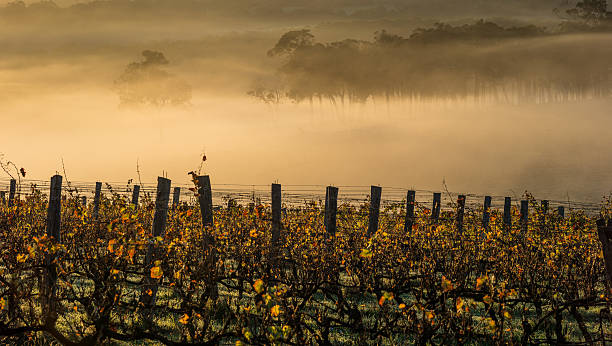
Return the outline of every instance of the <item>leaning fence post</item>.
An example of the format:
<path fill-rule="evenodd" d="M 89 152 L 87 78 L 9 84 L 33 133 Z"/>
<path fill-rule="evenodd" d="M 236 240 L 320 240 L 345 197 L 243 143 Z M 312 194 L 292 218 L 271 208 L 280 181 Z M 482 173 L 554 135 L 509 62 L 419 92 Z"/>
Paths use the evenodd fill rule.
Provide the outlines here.
<path fill-rule="evenodd" d="M 482 225 L 483 228 L 487 229 L 489 228 L 490 212 L 491 204 L 492 200 L 491 196 L 485 196 L 483 208 Z"/>
<path fill-rule="evenodd" d="M 138 207 L 139 199 L 140 185 L 134 185 L 132 193 L 132 198 L 131 203 L 136 207 Z"/>
<path fill-rule="evenodd" d="M 378 230 L 380 209 L 381 198 L 382 188 L 378 186 L 371 186 L 371 193 L 369 213 L 369 217 L 368 234 L 373 235 Z"/>
<path fill-rule="evenodd" d="M 325 228 L 328 233 L 332 235 L 336 234 L 337 220 L 337 209 L 338 187 L 328 186 L 326 189 L 325 207 L 324 222 Z"/>
<path fill-rule="evenodd" d="M 459 195 L 457 200 L 458 210 L 457 208 L 456 222 L 456 226 L 458 231 L 461 232 L 463 231 L 463 223 L 465 207 L 466 197 L 465 195 Z"/>
<path fill-rule="evenodd" d="M 96 220 L 97 221 L 99 217 L 99 212 L 101 193 L 102 183 L 100 182 L 96 182 L 95 188 L 94 203 L 93 216 L 95 221 Z"/>
<path fill-rule="evenodd" d="M 434 193 L 433 196 L 432 214 L 431 216 L 432 220 L 436 221 L 439 219 L 441 206 L 441 193 Z"/>
<path fill-rule="evenodd" d="M 153 220 L 152 231 L 153 238 L 163 236 L 165 230 L 167 219 L 169 198 L 171 181 L 168 178 L 158 177 L 157 192 L 156 191 L 155 211 Z M 150 243 L 145 259 L 145 267 L 148 269 L 145 271 L 144 290 L 141 296 L 141 302 L 146 306 L 151 306 L 154 304 L 156 295 L 158 288 L 155 278 L 148 274 L 153 267 L 154 259 L 156 250 L 154 245 Z"/>
<path fill-rule="evenodd" d="M 508 227 L 511 226 L 511 197 L 505 197 L 504 203 L 504 207 L 503 220 L 504 225 Z"/>
<path fill-rule="evenodd" d="M 523 230 L 527 230 L 528 219 L 529 213 L 528 209 L 529 209 L 527 200 L 521 200 L 521 213 L 520 211 L 521 219 L 521 226 Z"/>
<path fill-rule="evenodd" d="M 10 181 L 9 198 L 8 202 L 8 206 L 11 207 L 14 205 L 14 201 L 16 192 L 16 181 L 15 179 L 11 179 Z"/>
<path fill-rule="evenodd" d="M 602 246 L 603 255 L 604 259 L 604 263 L 609 283 L 609 287 L 612 287 L 612 225 L 609 221 L 606 225 L 606 221 L 604 219 L 598 219 L 597 222 L 597 226 L 598 236 Z"/>
<path fill-rule="evenodd" d="M 173 200 L 172 205 L 173 209 L 175 208 L 179 205 L 180 199 L 180 187 L 175 187 L 173 191 Z"/>
<path fill-rule="evenodd" d="M 406 204 L 406 215 L 404 228 L 404 232 L 406 233 L 411 232 L 413 227 L 414 221 L 414 217 L 415 197 L 416 193 L 412 190 L 407 191 Z"/>
<path fill-rule="evenodd" d="M 273 246 L 277 246 L 280 238 L 281 222 L 281 200 L 282 196 L 281 191 L 281 184 L 271 184 L 271 190 L 272 226 L 272 240 Z"/>

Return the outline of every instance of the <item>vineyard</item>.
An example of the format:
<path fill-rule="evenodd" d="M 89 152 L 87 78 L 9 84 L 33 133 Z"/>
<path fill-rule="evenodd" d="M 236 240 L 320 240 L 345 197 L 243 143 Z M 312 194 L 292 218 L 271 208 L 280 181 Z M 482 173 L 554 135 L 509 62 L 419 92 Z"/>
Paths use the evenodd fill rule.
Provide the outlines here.
<path fill-rule="evenodd" d="M 338 187 L 327 187 L 324 199 L 305 202 L 286 201 L 281 185 L 273 183 L 268 199 L 254 198 L 250 201 L 214 198 L 209 176 L 194 176 L 192 189 L 174 190 L 170 204 L 170 180 L 159 177 L 157 188 L 150 191 L 135 185 L 125 194 L 96 184 L 92 201 L 55 175 L 48 186 L 23 187 L 12 181 L 8 198 L 3 191 L 0 206 L 0 341 L 4 344 L 164 344 L 168 345 L 353 344 L 544 344 L 603 345 L 612 343 L 612 228 L 606 224 L 612 213 L 612 202 L 606 200 L 595 208 L 577 204 L 555 208 L 526 194 L 516 206 L 508 196 L 498 205 L 488 196 L 474 204 L 471 196 L 455 195 L 445 201 L 440 193 L 432 193 L 433 198 L 424 203 L 414 191 L 406 191 L 402 200 L 382 202 L 382 189 L 373 185 L 367 199 L 341 199 Z M 190 201 L 180 201 L 188 193 Z"/>

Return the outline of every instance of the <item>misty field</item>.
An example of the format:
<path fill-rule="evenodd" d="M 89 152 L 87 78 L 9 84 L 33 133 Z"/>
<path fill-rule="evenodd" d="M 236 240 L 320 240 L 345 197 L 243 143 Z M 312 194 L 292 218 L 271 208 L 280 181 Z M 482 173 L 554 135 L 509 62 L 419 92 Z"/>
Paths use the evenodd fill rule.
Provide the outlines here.
<path fill-rule="evenodd" d="M 169 209 L 169 180 L 161 178 L 155 199 L 146 194 L 139 200 L 118 193 L 106 194 L 87 204 L 71 191 L 63 193 L 56 177 L 52 180 L 51 201 L 37 188 L 0 207 L 2 256 L 0 260 L 0 339 L 5 343 L 85 345 L 94 344 L 323 344 L 603 344 L 612 342 L 611 298 L 595 220 L 610 217 L 610 202 L 604 202 L 598 215 L 576 209 L 552 212 L 527 194 L 520 210 L 514 206 L 502 212 L 495 208 L 465 208 L 465 197 L 459 196 L 457 203 L 439 207 L 417 202 L 387 204 L 376 214 L 373 200 L 363 203 L 331 202 L 329 191 L 325 206 L 320 202 L 281 207 L 274 191 L 280 192 L 280 185 L 272 188 L 272 205 L 254 203 L 242 205 L 232 202 L 213 208 L 204 178 L 195 178 L 199 202 L 173 202 Z"/>
<path fill-rule="evenodd" d="M 0 344 L 31 345 L 522 345 L 612 345 L 612 15 L 605 0 L 0 0 Z"/>

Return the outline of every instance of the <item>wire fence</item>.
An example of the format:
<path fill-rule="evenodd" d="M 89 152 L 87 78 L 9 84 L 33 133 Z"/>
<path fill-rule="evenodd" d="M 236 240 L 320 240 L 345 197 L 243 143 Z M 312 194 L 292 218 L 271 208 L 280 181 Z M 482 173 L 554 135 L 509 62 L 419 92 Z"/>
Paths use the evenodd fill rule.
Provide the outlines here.
<path fill-rule="evenodd" d="M 406 202 L 406 195 L 409 190 L 415 191 L 415 198 L 418 207 L 424 208 L 431 207 L 434 193 L 441 193 L 441 205 L 442 209 L 456 206 L 457 196 L 462 195 L 466 196 L 466 209 L 477 209 L 482 208 L 485 196 L 491 197 L 491 209 L 503 209 L 506 197 L 511 197 L 513 205 L 519 208 L 521 199 L 525 199 L 525 196 L 512 196 L 490 195 L 444 191 L 423 190 L 389 186 L 382 186 L 383 192 L 381 202 L 382 207 Z M 227 205 L 228 201 L 244 205 L 251 203 L 260 204 L 271 204 L 270 185 L 258 184 L 239 184 L 219 183 L 212 185 L 213 205 L 217 207 Z M 325 185 L 288 185 L 282 185 L 282 196 L 283 204 L 288 207 L 296 207 L 325 201 Z M 106 194 L 117 194 L 130 198 L 135 185 L 140 185 L 140 195 L 155 198 L 156 188 L 156 183 L 148 182 L 141 185 L 123 182 L 103 182 L 101 193 Z M 362 185 L 339 185 L 338 202 L 342 204 L 358 205 L 369 200 L 371 187 Z M 580 210 L 590 214 L 599 212 L 602 204 L 588 201 L 548 199 L 549 208 L 553 209 L 561 206 L 571 211 Z M 96 182 L 74 181 L 69 181 L 62 185 L 63 193 L 84 197 L 89 200 L 95 196 Z M 23 179 L 16 193 L 17 198 L 30 194 L 35 189 L 45 194 L 49 194 L 50 182 L 45 180 Z M 194 203 L 196 199 L 192 184 L 173 184 L 174 188 L 180 188 L 179 199 L 184 202 Z M 10 179 L 0 178 L 0 193 L 9 191 Z"/>

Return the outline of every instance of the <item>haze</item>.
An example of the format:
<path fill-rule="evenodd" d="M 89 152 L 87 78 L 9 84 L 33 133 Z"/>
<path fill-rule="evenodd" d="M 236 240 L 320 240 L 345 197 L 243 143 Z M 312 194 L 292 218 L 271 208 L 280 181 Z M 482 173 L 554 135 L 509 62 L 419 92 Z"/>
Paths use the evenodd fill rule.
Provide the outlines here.
<path fill-rule="evenodd" d="M 451 191 L 498 194 L 532 192 L 539 198 L 598 200 L 612 190 L 612 137 L 608 134 L 612 124 L 610 80 L 611 64 L 597 83 L 598 94 L 568 90 L 565 97 L 531 100 L 476 100 L 472 97 L 389 98 L 375 92 L 364 100 L 339 103 L 321 99 L 267 103 L 247 94 L 260 84 L 282 83 L 292 77 L 278 72 L 287 58 L 267 56 L 284 32 L 309 28 L 317 42 L 328 43 L 346 39 L 373 40 L 375 31 L 384 30 L 407 37 L 416 27 L 428 27 L 441 20 L 456 26 L 483 18 L 506 26 L 530 24 L 553 27 L 561 21 L 551 10 L 572 4 L 544 1 L 535 6 L 528 1 L 496 2 L 499 6 L 478 2 L 387 1 L 382 7 L 373 1 L 296 2 L 286 5 L 240 1 L 244 8 L 234 9 L 208 0 L 208 11 L 201 11 L 197 1 L 159 1 L 159 5 L 133 6 L 110 19 L 113 9 L 86 10 L 69 7 L 78 1 L 57 1 L 58 9 L 43 8 L 27 13 L 2 11 L 0 41 L 0 109 L 3 118 L 0 154 L 27 170 L 27 178 L 46 180 L 62 168 L 62 158 L 70 180 L 123 182 L 135 177 L 138 162 L 143 181 L 151 182 L 164 171 L 173 182 L 187 183 L 188 171 L 198 168 L 203 151 L 209 157 L 203 168 L 214 183 L 265 184 L 277 181 L 284 184 L 380 185 L 441 191 L 444 180 Z M 143 63 L 142 51 L 162 52 L 168 62 L 162 70 L 191 88 L 191 101 L 181 105 L 121 105 L 115 82 L 131 63 Z M 583 53 L 597 51 L 599 61 L 612 61 L 612 33 L 600 32 L 512 40 L 483 51 L 506 55 L 533 49 L 546 49 L 561 61 L 574 46 L 572 66 L 579 62 L 593 66 L 594 54 Z M 533 60 L 525 59 L 516 66 L 533 66 Z M 543 70 L 565 76 L 552 67 L 538 67 Z M 168 15 L 163 9 L 176 8 Z"/>

